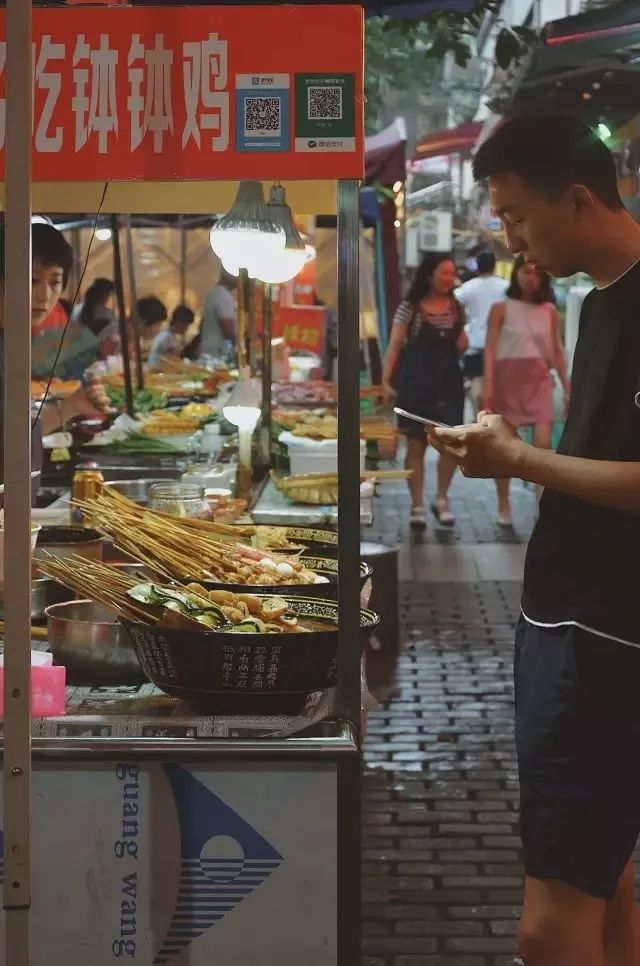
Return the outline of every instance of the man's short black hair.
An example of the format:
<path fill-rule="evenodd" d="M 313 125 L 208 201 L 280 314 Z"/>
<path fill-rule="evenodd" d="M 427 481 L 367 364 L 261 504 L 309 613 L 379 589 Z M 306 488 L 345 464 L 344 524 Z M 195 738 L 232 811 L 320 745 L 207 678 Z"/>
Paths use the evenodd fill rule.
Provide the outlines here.
<path fill-rule="evenodd" d="M 475 179 L 480 180 L 510 172 L 518 175 L 532 187 L 557 199 L 572 184 L 583 184 L 609 209 L 618 210 L 624 207 L 618 191 L 614 158 L 597 133 L 575 117 L 551 114 L 516 116 L 503 123 L 477 151 L 473 165 Z"/>
<path fill-rule="evenodd" d="M 137 314 L 139 322 L 146 327 L 150 327 L 166 320 L 167 318 L 167 309 L 163 302 L 155 296 L 148 296 L 139 299 L 137 302 Z"/>
<path fill-rule="evenodd" d="M 64 288 L 67 285 L 73 262 L 73 251 L 61 232 L 52 225 L 38 222 L 33 224 L 31 228 L 32 244 L 32 260 L 37 260 L 44 266 L 48 268 L 60 268 L 63 272 Z M 0 281 L 4 281 L 5 261 L 5 225 L 0 223 Z"/>
<path fill-rule="evenodd" d="M 187 305 L 179 304 L 174 310 L 171 317 L 171 324 L 183 324 L 192 325 L 195 319 L 195 314 Z"/>
<path fill-rule="evenodd" d="M 483 251 L 478 254 L 476 259 L 478 274 L 491 274 L 494 272 L 496 265 L 496 258 L 492 251 Z"/>

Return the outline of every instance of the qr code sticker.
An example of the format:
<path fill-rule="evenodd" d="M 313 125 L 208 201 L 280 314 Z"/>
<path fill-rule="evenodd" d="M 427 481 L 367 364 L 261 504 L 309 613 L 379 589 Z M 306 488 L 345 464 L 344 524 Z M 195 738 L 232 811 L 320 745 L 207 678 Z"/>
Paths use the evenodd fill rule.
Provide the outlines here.
<path fill-rule="evenodd" d="M 247 97 L 244 102 L 244 119 L 245 135 L 261 136 L 277 136 L 281 134 L 281 98 L 277 96 L 261 96 L 257 97 Z"/>
<path fill-rule="evenodd" d="M 341 120 L 343 116 L 342 88 L 337 86 L 310 87 L 308 89 L 308 115 L 309 119 L 320 120 Z"/>

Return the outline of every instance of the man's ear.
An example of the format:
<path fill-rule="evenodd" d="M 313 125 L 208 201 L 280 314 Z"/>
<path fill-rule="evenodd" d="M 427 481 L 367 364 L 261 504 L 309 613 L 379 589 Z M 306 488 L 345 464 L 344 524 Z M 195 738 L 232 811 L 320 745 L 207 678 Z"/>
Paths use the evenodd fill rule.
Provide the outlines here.
<path fill-rule="evenodd" d="M 570 187 L 571 198 L 571 202 L 577 217 L 581 217 L 592 212 L 595 204 L 595 197 L 591 190 L 586 185 L 577 184 Z"/>

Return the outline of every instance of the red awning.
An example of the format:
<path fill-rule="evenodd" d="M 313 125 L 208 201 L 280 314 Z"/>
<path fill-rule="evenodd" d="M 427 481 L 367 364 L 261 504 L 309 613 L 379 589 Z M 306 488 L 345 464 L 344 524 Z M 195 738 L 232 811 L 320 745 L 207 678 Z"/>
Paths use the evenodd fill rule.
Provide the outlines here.
<path fill-rule="evenodd" d="M 446 129 L 434 132 L 423 137 L 416 144 L 414 159 L 416 161 L 438 156 L 471 151 L 483 127 L 483 122 L 470 122 L 451 129 Z"/>

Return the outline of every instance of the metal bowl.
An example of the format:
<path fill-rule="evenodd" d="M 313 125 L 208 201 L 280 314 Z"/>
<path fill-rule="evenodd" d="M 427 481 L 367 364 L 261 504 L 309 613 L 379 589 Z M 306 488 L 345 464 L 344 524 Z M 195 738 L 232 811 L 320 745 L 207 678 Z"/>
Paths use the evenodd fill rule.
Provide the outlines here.
<path fill-rule="evenodd" d="M 155 478 L 149 479 L 141 478 L 108 482 L 104 484 L 105 488 L 113 490 L 130 500 L 145 507 L 148 503 L 149 495 L 149 491 L 152 486 L 159 483 L 164 484 L 171 481 L 166 478 Z"/>
<path fill-rule="evenodd" d="M 228 583 L 211 580 L 200 580 L 196 581 L 209 590 L 226 590 L 234 593 L 257 594 L 268 594 L 272 596 L 298 596 L 334 600 L 338 600 L 338 559 L 331 557 L 320 557 L 309 554 L 301 554 L 297 559 L 308 569 L 325 579 L 321 582 L 314 584 L 274 584 L 260 585 L 241 583 Z M 360 586 L 362 590 L 367 580 L 371 577 L 372 569 L 369 564 L 360 561 Z"/>
<path fill-rule="evenodd" d="M 49 644 L 56 663 L 66 666 L 70 678 L 86 680 L 98 684 L 139 684 L 144 682 L 145 677 L 131 644 L 129 636 L 113 611 L 86 599 L 54 605 L 46 609 Z"/>
<path fill-rule="evenodd" d="M 99 531 L 83 527 L 43 526 L 40 532 L 37 545 L 34 554 L 34 558 L 42 558 L 45 552 L 58 557 L 80 556 L 92 560 L 102 560 L 103 552 L 104 537 Z"/>
<path fill-rule="evenodd" d="M 284 595 L 290 613 L 313 622 L 313 628 L 305 633 L 236 633 L 221 631 L 197 631 L 166 628 L 123 622 L 129 632 L 144 672 L 155 685 L 169 695 L 184 699 L 195 712 L 260 713 L 295 713 L 303 707 L 309 694 L 335 686 L 337 681 L 338 605 L 334 600 Z M 360 610 L 360 643 L 362 648 L 378 623 L 378 616 L 370 610 Z"/>

